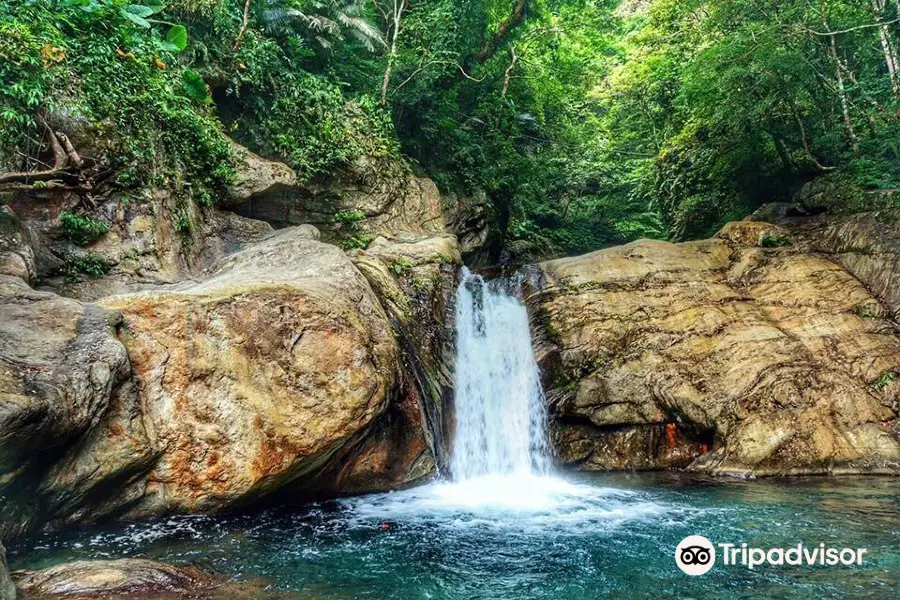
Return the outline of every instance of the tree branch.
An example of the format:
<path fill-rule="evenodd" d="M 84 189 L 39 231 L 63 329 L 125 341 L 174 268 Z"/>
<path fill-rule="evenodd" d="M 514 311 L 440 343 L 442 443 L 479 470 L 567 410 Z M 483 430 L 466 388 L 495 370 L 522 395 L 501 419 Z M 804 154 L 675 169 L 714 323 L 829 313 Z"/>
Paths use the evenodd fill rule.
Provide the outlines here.
<path fill-rule="evenodd" d="M 525 19 L 525 11 L 527 0 L 516 0 L 509 18 L 501 24 L 497 30 L 485 43 L 480 50 L 471 57 L 475 62 L 482 63 L 491 58 L 496 52 L 511 32 L 515 28 L 523 23 Z"/>
<path fill-rule="evenodd" d="M 235 43 L 233 47 L 233 51 L 236 51 L 240 49 L 242 43 L 242 39 L 247 29 L 249 20 L 249 15 L 251 0 L 246 0 L 244 6 L 242 17 L 242 23 Z"/>
<path fill-rule="evenodd" d="M 822 32 L 810 29 L 807 30 L 813 34 L 818 36 L 827 37 L 848 33 L 859 30 L 877 27 L 881 27 L 900 22 L 900 18 L 896 18 L 889 21 L 866 24 L 841 30 Z"/>

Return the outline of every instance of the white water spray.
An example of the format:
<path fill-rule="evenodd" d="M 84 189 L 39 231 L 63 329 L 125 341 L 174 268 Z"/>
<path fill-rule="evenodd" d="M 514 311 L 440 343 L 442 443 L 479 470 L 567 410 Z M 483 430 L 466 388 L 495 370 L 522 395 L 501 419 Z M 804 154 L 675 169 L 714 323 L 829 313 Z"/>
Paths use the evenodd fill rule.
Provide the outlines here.
<path fill-rule="evenodd" d="M 550 469 L 546 424 L 547 418 L 546 405 L 533 352 L 526 308 L 515 294 L 519 286 L 512 282 L 487 282 L 464 267 L 457 293 L 456 321 L 457 331 L 457 355 L 455 371 L 455 404 L 456 422 L 451 469 L 455 482 L 488 476 L 519 475 L 545 475 Z"/>
<path fill-rule="evenodd" d="M 455 402 L 456 424 L 450 468 L 453 480 L 440 480 L 427 485 L 385 494 L 340 500 L 361 523 L 396 521 L 406 524 L 425 523 L 440 526 L 448 536 L 478 528 L 560 535 L 581 535 L 588 531 L 613 528 L 634 519 L 656 518 L 670 511 L 633 491 L 582 484 L 558 476 L 552 470 L 547 431 L 547 409 L 532 348 L 527 310 L 518 296 L 518 281 L 486 281 L 465 269 L 456 295 L 457 357 L 455 365 Z"/>

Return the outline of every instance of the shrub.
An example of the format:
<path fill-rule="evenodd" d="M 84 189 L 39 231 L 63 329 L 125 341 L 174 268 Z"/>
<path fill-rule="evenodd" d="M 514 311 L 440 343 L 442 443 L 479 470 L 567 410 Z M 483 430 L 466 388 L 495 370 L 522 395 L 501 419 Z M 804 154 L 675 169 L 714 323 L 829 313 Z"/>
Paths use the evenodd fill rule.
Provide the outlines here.
<path fill-rule="evenodd" d="M 88 217 L 78 215 L 69 211 L 65 211 L 60 215 L 61 229 L 61 237 L 81 246 L 88 245 L 109 231 L 109 226 L 104 222 Z"/>

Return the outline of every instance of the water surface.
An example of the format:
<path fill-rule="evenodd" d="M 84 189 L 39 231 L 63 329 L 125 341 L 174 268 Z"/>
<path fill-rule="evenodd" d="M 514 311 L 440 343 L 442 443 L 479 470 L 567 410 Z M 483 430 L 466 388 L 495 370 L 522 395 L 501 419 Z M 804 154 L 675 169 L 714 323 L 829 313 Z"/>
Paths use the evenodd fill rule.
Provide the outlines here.
<path fill-rule="evenodd" d="M 10 556 L 13 568 L 35 568 L 78 558 L 149 557 L 177 563 L 197 562 L 240 579 L 266 576 L 276 588 L 319 599 L 438 600 L 486 599 L 495 600 L 630 598 L 898 598 L 900 575 L 900 480 L 889 478 L 798 479 L 763 481 L 715 481 L 671 474 L 598 475 L 568 480 L 530 476 L 477 479 L 458 484 L 442 483 L 406 491 L 335 501 L 247 516 L 172 518 L 131 525 L 81 529 L 58 535 L 45 535 L 13 547 Z M 862 567 L 724 567 L 719 563 L 706 575 L 691 578 L 676 568 L 672 553 L 679 540 L 690 534 L 704 535 L 713 541 L 771 547 L 797 544 L 863 547 L 869 549 Z"/>

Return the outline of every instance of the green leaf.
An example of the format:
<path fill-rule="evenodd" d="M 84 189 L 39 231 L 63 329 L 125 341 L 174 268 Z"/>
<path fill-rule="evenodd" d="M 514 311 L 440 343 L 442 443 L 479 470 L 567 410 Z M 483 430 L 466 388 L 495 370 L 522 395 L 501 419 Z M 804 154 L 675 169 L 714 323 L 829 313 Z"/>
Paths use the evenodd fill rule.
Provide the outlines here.
<path fill-rule="evenodd" d="M 154 9 L 148 6 L 131 4 L 124 7 L 124 11 L 128 14 L 136 15 L 139 17 L 147 17 L 152 15 L 155 13 Z"/>
<path fill-rule="evenodd" d="M 186 96 L 194 100 L 202 101 L 208 99 L 208 89 L 202 77 L 194 71 L 190 70 L 185 70 L 182 75 L 182 86 Z"/>
<path fill-rule="evenodd" d="M 150 14 L 156 14 L 164 10 L 166 6 L 161 0 L 149 0 L 144 3 L 146 7 L 151 9 L 153 12 Z"/>
<path fill-rule="evenodd" d="M 185 49 L 187 45 L 188 37 L 186 28 L 182 25 L 175 25 L 168 30 L 165 41 L 173 47 L 175 52 L 179 52 Z"/>
<path fill-rule="evenodd" d="M 126 10 L 122 10 L 121 13 L 124 17 L 131 21 L 135 24 L 143 28 L 148 29 L 152 26 L 147 20 L 142 17 L 130 12 Z"/>

